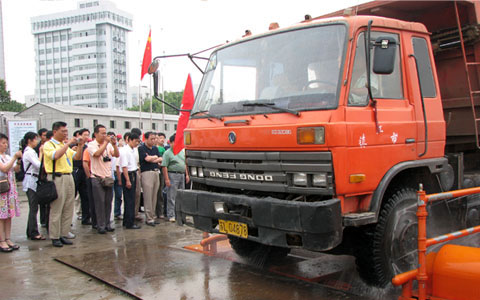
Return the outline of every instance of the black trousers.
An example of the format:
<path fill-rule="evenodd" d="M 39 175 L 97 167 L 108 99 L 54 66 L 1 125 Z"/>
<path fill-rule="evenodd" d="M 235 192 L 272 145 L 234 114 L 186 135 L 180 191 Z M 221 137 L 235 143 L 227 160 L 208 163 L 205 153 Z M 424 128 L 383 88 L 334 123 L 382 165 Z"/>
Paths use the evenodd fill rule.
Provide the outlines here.
<path fill-rule="evenodd" d="M 126 180 L 122 174 L 122 181 L 124 200 L 124 206 L 123 225 L 127 228 L 133 227 L 135 220 L 135 195 L 137 180 L 136 172 L 132 172 L 128 174 L 131 183 L 131 187 L 129 190 L 126 186 Z"/>
<path fill-rule="evenodd" d="M 76 189 L 80 195 L 82 215 L 82 223 L 87 223 L 91 218 L 90 206 L 90 202 L 87 182 L 87 178 L 83 169 L 84 168 L 75 168 L 73 173 L 75 182 Z"/>
<path fill-rule="evenodd" d="M 97 222 L 95 208 L 93 194 L 92 189 L 91 178 L 87 178 L 86 180 L 87 192 L 88 200 L 89 204 L 89 208 L 91 219 L 92 226 L 93 228 L 97 227 Z"/>
<path fill-rule="evenodd" d="M 166 208 L 165 201 L 163 193 L 163 190 L 165 186 L 165 181 L 164 181 L 162 173 L 160 171 L 159 175 L 160 179 L 160 186 L 157 193 L 156 213 L 156 217 L 159 218 L 166 215 L 165 208 Z"/>
<path fill-rule="evenodd" d="M 42 225 L 46 225 L 48 223 L 49 215 L 48 216 L 49 209 L 48 205 L 43 204 L 39 204 L 40 216 L 40 222 Z"/>
<path fill-rule="evenodd" d="M 26 234 L 28 238 L 32 238 L 37 236 L 39 235 L 37 217 L 39 207 L 38 200 L 36 194 L 36 192 L 31 189 L 28 189 L 26 193 L 27 195 L 29 206 L 29 213 L 27 225 Z"/>

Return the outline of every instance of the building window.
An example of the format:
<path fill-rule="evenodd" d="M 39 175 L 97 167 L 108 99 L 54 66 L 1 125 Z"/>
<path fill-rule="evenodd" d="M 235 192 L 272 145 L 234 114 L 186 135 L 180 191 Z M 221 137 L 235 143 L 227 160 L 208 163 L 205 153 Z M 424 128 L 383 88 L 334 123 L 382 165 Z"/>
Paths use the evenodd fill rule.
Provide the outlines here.
<path fill-rule="evenodd" d="M 93 121 L 93 127 L 97 126 L 98 125 L 98 121 L 99 120 L 95 119 Z"/>
<path fill-rule="evenodd" d="M 164 125 L 164 130 L 167 131 L 168 131 L 168 125 L 166 122 Z"/>
<path fill-rule="evenodd" d="M 110 120 L 110 128 L 113 129 L 117 126 L 115 126 L 116 124 L 115 120 Z"/>
<path fill-rule="evenodd" d="M 176 132 L 177 128 L 177 124 L 174 124 L 174 129 Z"/>
<path fill-rule="evenodd" d="M 129 121 L 125 121 L 124 124 L 124 128 L 126 129 L 130 129 L 130 125 L 131 126 Z"/>
<path fill-rule="evenodd" d="M 140 129 L 143 129 L 143 122 L 140 122 L 139 125 Z"/>
<path fill-rule="evenodd" d="M 156 130 L 156 123 L 152 123 L 152 128 L 150 129 L 155 130 Z"/>
<path fill-rule="evenodd" d="M 80 128 L 82 125 L 82 120 L 78 118 L 76 118 L 75 117 L 74 122 L 76 128 Z"/>

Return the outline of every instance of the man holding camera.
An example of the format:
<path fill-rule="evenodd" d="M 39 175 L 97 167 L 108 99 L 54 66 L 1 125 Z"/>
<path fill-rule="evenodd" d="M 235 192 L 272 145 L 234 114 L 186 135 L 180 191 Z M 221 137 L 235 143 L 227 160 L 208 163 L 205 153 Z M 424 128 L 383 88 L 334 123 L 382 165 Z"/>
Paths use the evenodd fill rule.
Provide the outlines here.
<path fill-rule="evenodd" d="M 115 136 L 107 136 L 106 127 L 100 124 L 94 127 L 95 140 L 89 143 L 88 149 L 91 159 L 91 166 L 90 175 L 92 187 L 92 193 L 94 198 L 95 210 L 97 222 L 97 229 L 99 234 L 104 234 L 108 231 L 111 232 L 115 230 L 110 225 L 110 218 L 112 206 L 114 178 L 112 178 L 111 165 L 111 161 L 112 157 L 119 157 L 119 149 L 118 149 Z"/>
<path fill-rule="evenodd" d="M 73 160 L 77 160 L 81 159 L 81 154 L 70 149 L 69 147 L 77 143 L 82 148 L 85 142 L 82 138 L 77 139 L 73 138 L 64 143 L 68 135 L 67 123 L 63 122 L 56 122 L 52 125 L 53 137 L 49 142 L 45 143 L 43 148 L 44 166 L 48 180 L 54 180 L 58 196 L 59 197 L 50 204 L 49 223 L 49 235 L 52 241 L 53 246 L 58 247 L 65 245 L 70 245 L 73 243 L 64 237 L 68 235 L 72 221 L 74 207 L 75 189 L 74 181 L 72 176 L 73 166 Z M 53 162 L 55 162 L 55 174 L 53 174 Z"/>

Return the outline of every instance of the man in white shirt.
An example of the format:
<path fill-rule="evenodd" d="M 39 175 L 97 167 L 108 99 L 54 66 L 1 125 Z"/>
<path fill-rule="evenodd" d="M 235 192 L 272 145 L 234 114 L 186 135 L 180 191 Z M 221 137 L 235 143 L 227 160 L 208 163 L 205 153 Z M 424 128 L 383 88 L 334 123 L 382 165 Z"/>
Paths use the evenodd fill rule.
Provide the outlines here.
<path fill-rule="evenodd" d="M 142 227 L 135 224 L 135 198 L 137 183 L 137 169 L 138 171 L 137 163 L 135 159 L 135 155 L 136 149 L 139 143 L 139 136 L 135 133 L 131 133 L 129 136 L 125 134 L 125 140 L 127 143 L 122 149 L 119 161 L 119 167 L 122 171 L 122 181 L 124 201 L 124 208 L 123 225 L 128 229 L 138 229 Z"/>
<path fill-rule="evenodd" d="M 115 220 L 122 220 L 121 210 L 122 198 L 123 189 L 121 185 L 121 181 L 120 176 L 116 175 L 122 172 L 117 172 L 119 158 L 112 157 L 111 163 L 112 169 L 112 178 L 114 178 L 114 184 L 113 188 L 114 194 L 114 216 Z M 124 145 L 120 145 L 120 141 L 122 137 L 121 135 L 116 136 L 117 140 L 117 146 L 119 149 L 120 154 Z M 108 132 L 107 135 L 111 136 L 115 136 L 115 132 Z"/>
<path fill-rule="evenodd" d="M 24 150 L 22 158 L 25 175 L 23 182 L 23 191 L 26 192 L 29 203 L 29 213 L 26 233 L 28 238 L 32 240 L 46 240 L 39 232 L 37 223 L 38 201 L 36 194 L 37 183 L 39 171 L 41 164 L 39 157 L 34 149 L 38 143 L 37 134 L 33 132 L 29 132 L 25 134 L 23 142 L 27 145 L 23 145 Z M 40 159 L 42 156 L 42 152 L 40 152 Z M 44 150 L 41 146 L 40 149 Z"/>
<path fill-rule="evenodd" d="M 141 200 L 141 191 L 142 193 L 141 182 L 140 162 L 139 158 L 138 147 L 136 147 L 134 152 L 137 165 L 137 178 L 135 197 L 135 219 L 142 222 L 143 218 L 139 215 Z M 140 129 L 138 128 L 132 128 L 131 133 L 134 133 L 138 135 L 139 139 L 139 143 L 141 144 L 142 138 L 142 133 Z"/>

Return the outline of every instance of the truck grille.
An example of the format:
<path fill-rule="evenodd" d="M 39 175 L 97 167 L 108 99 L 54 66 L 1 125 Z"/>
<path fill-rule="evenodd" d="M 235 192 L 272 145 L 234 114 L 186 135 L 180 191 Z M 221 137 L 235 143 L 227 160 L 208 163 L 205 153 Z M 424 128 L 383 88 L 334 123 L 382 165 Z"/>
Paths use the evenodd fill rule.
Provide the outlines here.
<path fill-rule="evenodd" d="M 231 152 L 186 150 L 187 165 L 191 170 L 191 177 L 193 181 L 211 186 L 224 187 L 247 190 L 301 194 L 334 195 L 332 157 L 331 152 Z M 293 185 L 293 177 L 295 173 L 305 173 L 308 179 L 305 187 Z M 320 186 L 313 183 L 313 176 L 319 174 L 326 178 L 326 182 Z M 196 171 L 192 173 L 192 168 Z"/>

